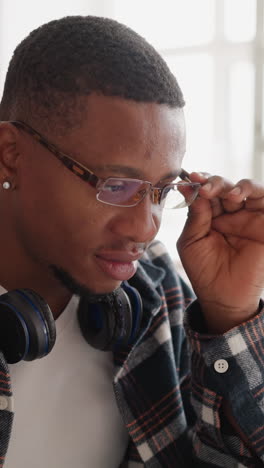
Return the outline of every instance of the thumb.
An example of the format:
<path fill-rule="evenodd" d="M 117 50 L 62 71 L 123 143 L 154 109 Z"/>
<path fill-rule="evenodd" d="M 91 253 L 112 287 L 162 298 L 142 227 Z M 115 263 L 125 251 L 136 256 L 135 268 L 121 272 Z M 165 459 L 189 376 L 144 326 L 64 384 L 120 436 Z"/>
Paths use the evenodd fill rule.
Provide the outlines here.
<path fill-rule="evenodd" d="M 183 250 L 191 244 L 207 236 L 210 231 L 211 227 L 212 219 L 212 209 L 210 203 L 210 201 L 206 199 L 198 198 L 192 204 L 189 208 L 188 215 L 186 222 L 181 235 L 177 243 L 178 251 Z"/>

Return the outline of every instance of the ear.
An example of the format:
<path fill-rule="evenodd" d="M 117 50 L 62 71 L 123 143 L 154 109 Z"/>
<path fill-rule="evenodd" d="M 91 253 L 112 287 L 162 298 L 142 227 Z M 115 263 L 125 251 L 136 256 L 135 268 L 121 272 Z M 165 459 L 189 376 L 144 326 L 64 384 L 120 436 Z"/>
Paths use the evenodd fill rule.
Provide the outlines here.
<path fill-rule="evenodd" d="M 3 181 L 6 179 L 12 181 L 14 181 L 16 175 L 20 153 L 19 150 L 19 131 L 11 123 L 7 122 L 0 122 L 0 180 Z"/>

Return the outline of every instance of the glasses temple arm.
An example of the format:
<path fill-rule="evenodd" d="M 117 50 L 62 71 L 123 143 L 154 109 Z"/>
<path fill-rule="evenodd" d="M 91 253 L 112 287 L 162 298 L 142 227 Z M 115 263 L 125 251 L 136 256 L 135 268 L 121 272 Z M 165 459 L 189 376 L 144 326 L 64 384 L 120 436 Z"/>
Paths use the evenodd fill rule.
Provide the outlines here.
<path fill-rule="evenodd" d="M 184 181 L 191 183 L 192 181 L 190 179 L 189 174 L 186 170 L 182 169 L 181 168 L 181 173 L 179 175 L 180 178 Z"/>

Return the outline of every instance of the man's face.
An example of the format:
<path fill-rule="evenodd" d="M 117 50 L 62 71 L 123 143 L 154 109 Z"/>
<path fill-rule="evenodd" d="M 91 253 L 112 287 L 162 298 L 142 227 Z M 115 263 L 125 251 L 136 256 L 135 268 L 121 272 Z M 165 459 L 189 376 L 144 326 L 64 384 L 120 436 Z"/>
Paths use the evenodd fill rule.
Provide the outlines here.
<path fill-rule="evenodd" d="M 50 265 L 67 272 L 72 279 L 96 294 L 110 292 L 135 273 L 136 261 L 142 253 L 142 249 L 157 235 L 161 219 L 161 208 L 152 204 L 148 195 L 137 206 L 126 208 L 104 204 L 96 199 L 96 190 L 71 172 L 46 149 L 25 132 L 19 132 L 21 155 L 18 180 L 13 211 L 18 240 L 26 254 L 29 262 L 36 263 L 43 273 L 43 268 L 49 270 Z M 181 163 L 185 148 L 185 136 L 183 112 L 179 109 L 172 109 L 167 106 L 150 103 L 141 103 L 117 98 L 94 95 L 84 99 L 87 103 L 86 111 L 82 118 L 81 125 L 62 137 L 55 133 L 45 136 L 64 152 L 80 162 L 101 178 L 116 177 L 129 177 L 149 181 L 156 186 L 162 186 L 172 181 L 180 171 Z"/>

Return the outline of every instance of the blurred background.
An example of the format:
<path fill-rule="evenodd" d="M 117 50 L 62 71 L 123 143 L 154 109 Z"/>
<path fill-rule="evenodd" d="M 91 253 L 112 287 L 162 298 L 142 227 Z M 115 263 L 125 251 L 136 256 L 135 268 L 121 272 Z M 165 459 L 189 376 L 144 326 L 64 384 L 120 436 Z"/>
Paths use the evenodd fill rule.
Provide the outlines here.
<path fill-rule="evenodd" d="M 186 101 L 187 151 L 183 167 L 189 171 L 196 170 L 223 175 L 235 181 L 245 177 L 253 177 L 262 182 L 264 178 L 264 121 L 263 117 L 264 101 L 264 82 L 263 78 L 264 54 L 264 0 L 82 0 L 73 0 L 36 2 L 35 0 L 0 0 L 0 95 L 2 95 L 4 80 L 9 61 L 15 47 L 31 30 L 48 21 L 68 15 L 85 15 L 89 14 L 111 17 L 133 28 L 155 46 L 167 62 L 182 88 Z M 175 244 L 183 226 L 186 215 L 185 209 L 165 212 L 161 229 L 158 237 L 166 244 L 172 256 L 177 259 Z"/>

